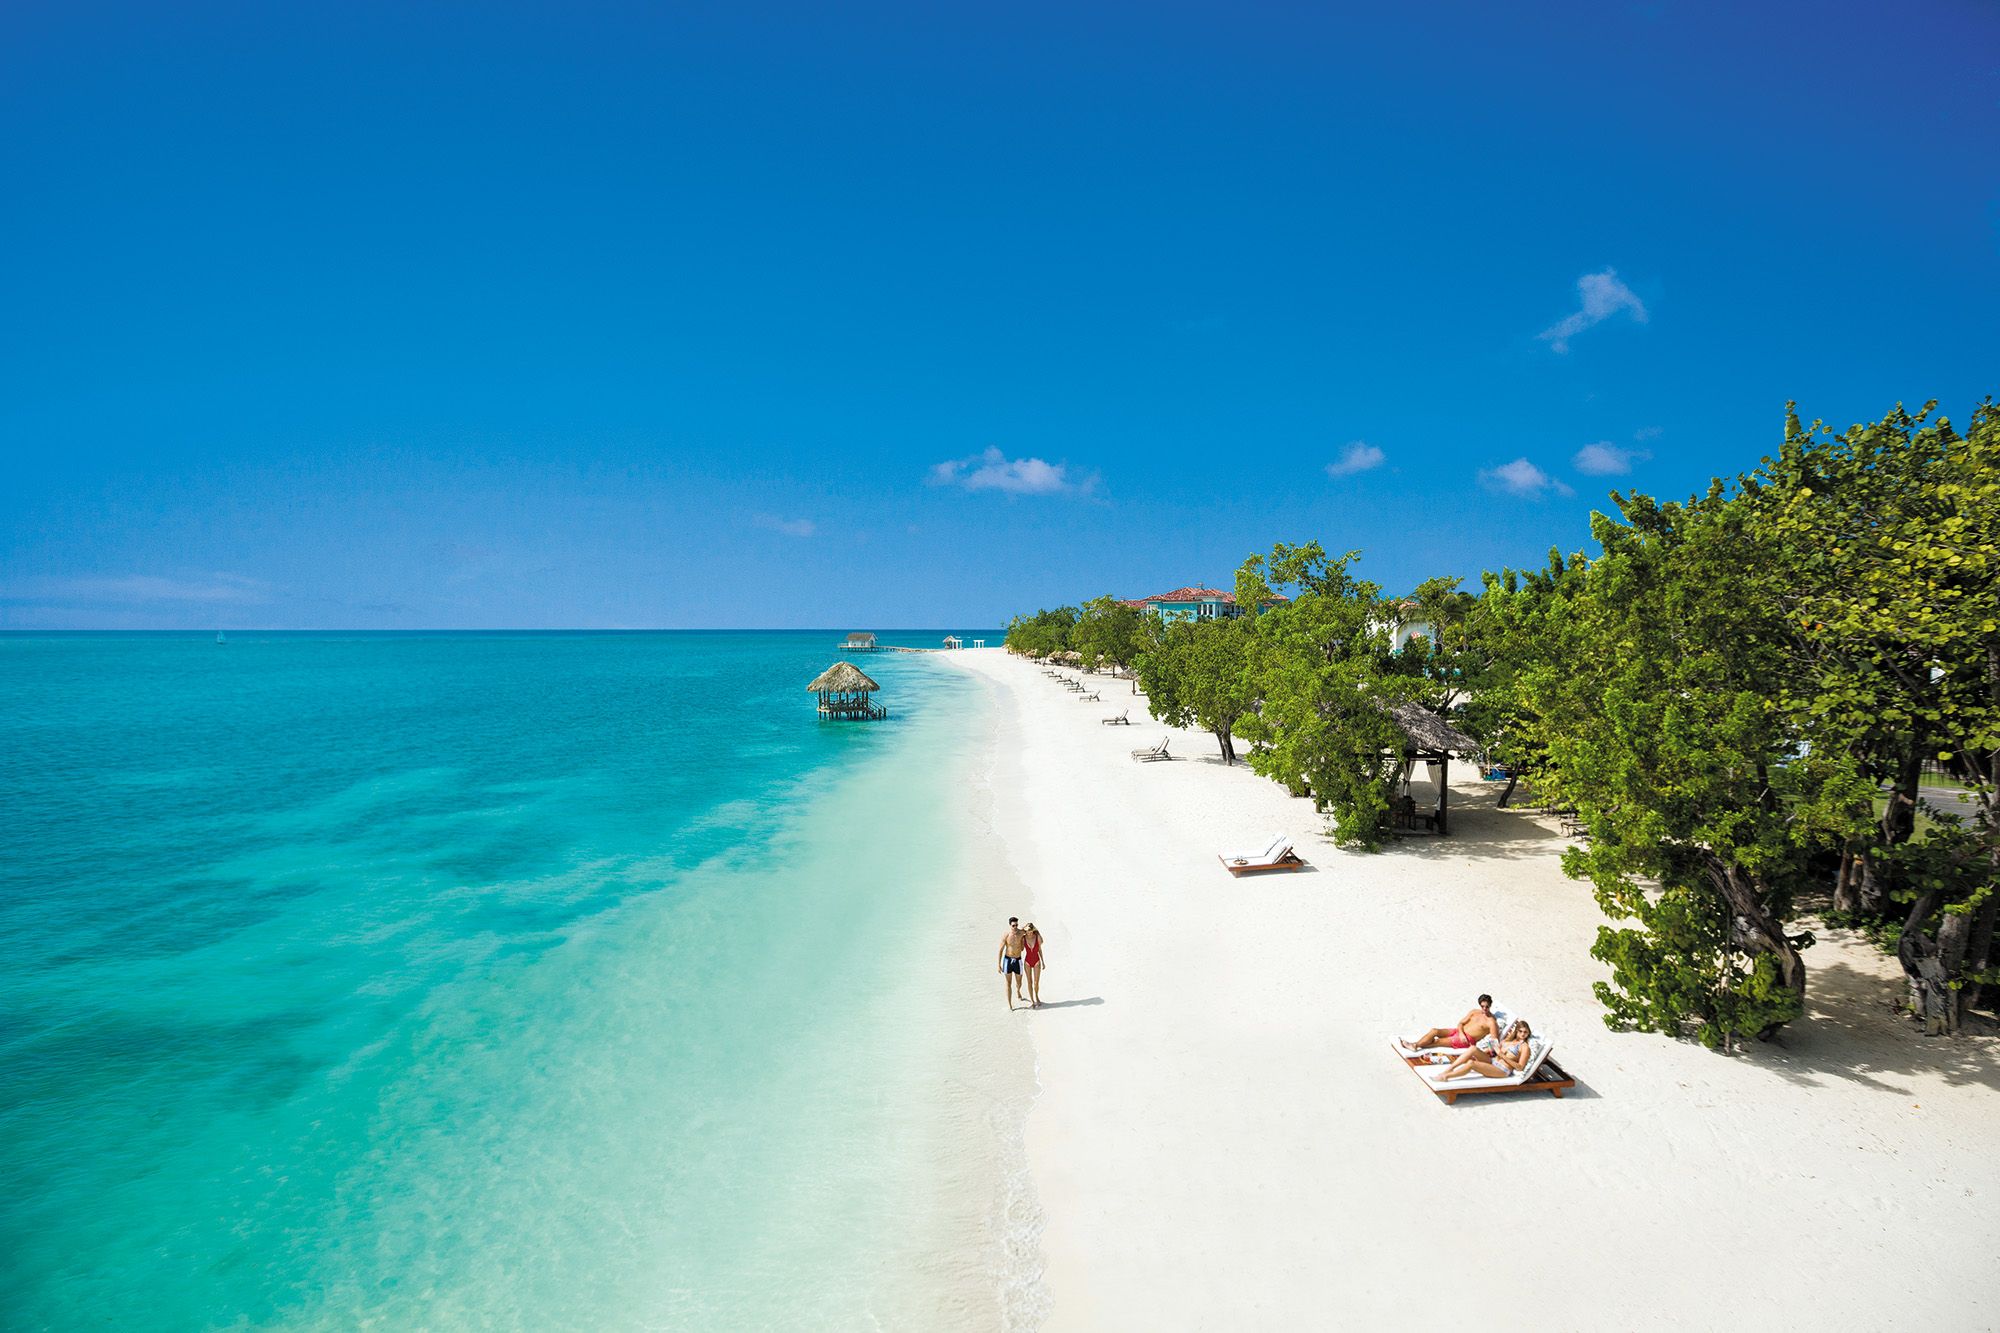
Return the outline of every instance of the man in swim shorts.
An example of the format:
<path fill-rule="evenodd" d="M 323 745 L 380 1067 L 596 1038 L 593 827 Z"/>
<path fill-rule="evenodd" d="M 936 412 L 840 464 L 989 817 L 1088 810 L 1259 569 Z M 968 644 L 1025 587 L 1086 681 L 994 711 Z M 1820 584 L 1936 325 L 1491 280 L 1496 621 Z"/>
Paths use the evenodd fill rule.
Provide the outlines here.
<path fill-rule="evenodd" d="M 1474 1046 L 1483 1039 L 1497 1036 L 1497 1025 L 1491 1011 L 1492 997 L 1488 994 L 1480 994 L 1476 1007 L 1465 1015 L 1457 1026 L 1450 1029 L 1434 1028 L 1405 1044 L 1414 1049 L 1426 1049 L 1436 1046 L 1447 1046 L 1455 1050 L 1465 1050 Z"/>
<path fill-rule="evenodd" d="M 1015 1008 L 1015 1000 L 1022 996 L 1023 958 L 1027 942 L 1017 917 L 1009 917 L 1007 928 L 1000 942 L 998 963 L 1010 1011 Z"/>

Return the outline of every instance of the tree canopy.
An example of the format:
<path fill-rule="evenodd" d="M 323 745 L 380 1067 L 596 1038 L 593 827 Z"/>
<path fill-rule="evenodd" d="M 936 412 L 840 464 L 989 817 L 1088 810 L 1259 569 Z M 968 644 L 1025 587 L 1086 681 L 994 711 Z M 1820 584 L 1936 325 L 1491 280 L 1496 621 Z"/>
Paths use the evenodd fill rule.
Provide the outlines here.
<path fill-rule="evenodd" d="M 1237 571 L 1238 618 L 1162 622 L 1108 597 L 1015 620 L 1008 647 L 1039 654 L 1070 649 L 1136 670 L 1155 717 L 1208 730 L 1229 763 L 1243 740 L 1251 768 L 1315 802 L 1339 842 L 1371 850 L 1384 844 L 1404 744 L 1387 706 L 1419 704 L 1467 731 L 1552 801 L 1572 807 L 1585 836 L 1564 855 L 1565 871 L 1589 883 L 1607 917 L 1591 952 L 1612 969 L 1597 991 L 1611 1024 L 1690 1035 L 1718 1048 L 1771 1032 L 1804 1014 L 1811 933 L 1796 923 L 1803 911 L 1866 929 L 1903 963 L 1911 1012 L 1932 1032 L 1952 1032 L 1996 976 L 1995 929 L 2000 892 L 2000 412 L 1988 399 L 1960 433 L 1930 405 L 1838 431 L 1788 410 L 1780 449 L 1754 468 L 1679 502 L 1623 493 L 1591 521 L 1595 552 L 1552 549 L 1542 569 L 1489 571 L 1473 594 L 1452 577 L 1429 578 L 1400 598 L 1353 574 L 1358 551 L 1332 557 L 1319 543 L 1279 544 Z"/>

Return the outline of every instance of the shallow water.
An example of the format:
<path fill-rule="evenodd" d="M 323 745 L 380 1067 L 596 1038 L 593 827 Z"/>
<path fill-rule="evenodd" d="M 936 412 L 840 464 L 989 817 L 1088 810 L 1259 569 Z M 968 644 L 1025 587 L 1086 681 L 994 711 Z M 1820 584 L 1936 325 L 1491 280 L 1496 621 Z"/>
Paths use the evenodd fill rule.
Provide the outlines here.
<path fill-rule="evenodd" d="M 1009 1263 L 1007 1174 L 1018 1137 L 1018 1077 L 966 1054 L 952 952 L 965 936 L 962 787 L 985 702 L 975 684 L 923 657 L 883 653 L 865 660 L 893 710 L 887 725 L 818 724 L 802 685 L 837 655 L 827 634 L 442 635 L 0 636 L 0 1300 L 11 1326 L 480 1326 L 563 1328 L 993 1324 Z"/>

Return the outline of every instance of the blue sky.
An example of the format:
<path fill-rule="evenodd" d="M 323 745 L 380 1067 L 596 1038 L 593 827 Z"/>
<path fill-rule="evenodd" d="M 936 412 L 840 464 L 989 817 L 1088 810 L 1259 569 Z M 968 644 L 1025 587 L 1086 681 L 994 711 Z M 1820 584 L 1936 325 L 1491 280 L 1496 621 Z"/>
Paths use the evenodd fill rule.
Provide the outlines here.
<path fill-rule="evenodd" d="M 1784 401 L 1842 424 L 1934 396 L 1960 421 L 2000 377 L 2000 9 L 1989 4 L 1188 5 L 207 5 L 11 4 L 0 9 L 0 250 L 7 317 L 0 325 L 0 627 L 983 626 L 1041 604 L 1226 580 L 1244 555 L 1286 539 L 1365 549 L 1364 572 L 1394 589 L 1576 548 L 1613 486 L 1678 496 L 1750 465 L 1778 440 Z"/>

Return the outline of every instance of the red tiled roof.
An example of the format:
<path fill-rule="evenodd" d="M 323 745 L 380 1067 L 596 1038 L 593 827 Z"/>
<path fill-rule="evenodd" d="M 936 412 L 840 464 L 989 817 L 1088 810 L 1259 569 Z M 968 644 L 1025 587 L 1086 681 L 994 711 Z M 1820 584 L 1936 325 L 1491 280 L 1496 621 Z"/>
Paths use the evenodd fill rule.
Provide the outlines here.
<path fill-rule="evenodd" d="M 1213 588 L 1198 585 L 1178 589 L 1142 599 L 1146 603 L 1216 601 L 1233 604 L 1234 600 L 1233 594 Z"/>
<path fill-rule="evenodd" d="M 1138 600 L 1127 604 L 1138 606 L 1156 603 L 1173 603 L 1211 601 L 1234 605 L 1235 599 L 1231 592 L 1203 586 L 1190 586 Z M 1285 602 L 1291 600 L 1283 594 L 1272 593 L 1269 600 L 1273 602 Z"/>

